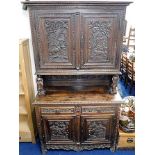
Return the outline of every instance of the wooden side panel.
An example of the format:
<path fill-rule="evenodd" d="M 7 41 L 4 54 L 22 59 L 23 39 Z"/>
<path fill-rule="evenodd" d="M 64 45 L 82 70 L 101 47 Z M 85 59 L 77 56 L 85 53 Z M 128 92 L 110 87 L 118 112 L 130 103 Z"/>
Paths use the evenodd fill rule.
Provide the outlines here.
<path fill-rule="evenodd" d="M 19 120 L 20 128 L 20 134 L 22 134 L 24 129 L 25 128 L 21 126 L 24 125 L 25 127 L 25 123 L 27 125 L 29 130 L 30 130 L 27 135 L 29 134 L 29 140 L 31 137 L 31 140 L 34 144 L 35 142 L 34 125 L 33 126 L 32 117 L 33 117 L 32 114 L 33 110 L 31 106 L 31 105 L 34 100 L 34 90 L 32 76 L 31 65 L 29 49 L 29 40 L 27 39 L 23 40 L 20 40 L 19 49 L 19 62 L 20 66 L 19 70 L 20 84 L 22 89 L 19 90 L 19 107 L 20 111 L 19 113 L 21 118 L 22 116 L 20 115 L 26 115 L 27 119 L 26 120 L 25 119 L 23 124 L 23 118 Z M 21 138 L 24 142 L 24 138 L 22 138 L 24 136 L 20 136 L 20 140 Z M 25 140 L 26 141 L 28 141 L 26 137 Z M 25 130 L 27 129 L 26 127 Z M 21 130 L 22 128 L 22 132 Z M 27 109 L 24 109 L 25 108 Z"/>

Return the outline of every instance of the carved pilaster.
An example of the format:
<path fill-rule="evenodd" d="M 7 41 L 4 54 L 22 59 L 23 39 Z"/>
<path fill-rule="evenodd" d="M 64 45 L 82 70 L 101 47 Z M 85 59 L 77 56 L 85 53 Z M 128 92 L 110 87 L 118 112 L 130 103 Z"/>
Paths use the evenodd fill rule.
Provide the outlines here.
<path fill-rule="evenodd" d="M 47 150 L 46 145 L 45 145 L 43 140 L 44 136 L 42 129 L 42 124 L 43 126 L 42 122 L 42 118 L 41 120 L 40 116 L 41 118 L 40 113 L 40 108 L 39 107 L 35 107 L 35 111 L 37 123 L 38 132 L 41 145 L 41 150 L 43 155 L 46 154 Z"/>
<path fill-rule="evenodd" d="M 43 85 L 43 78 L 39 76 L 38 76 L 36 80 L 37 84 L 37 88 L 38 94 L 39 96 L 44 95 L 45 95 L 45 91 Z"/>
<path fill-rule="evenodd" d="M 111 94 L 116 94 L 117 92 L 117 90 L 116 90 L 119 78 L 119 76 L 118 75 L 114 75 L 112 78 L 111 90 Z"/>

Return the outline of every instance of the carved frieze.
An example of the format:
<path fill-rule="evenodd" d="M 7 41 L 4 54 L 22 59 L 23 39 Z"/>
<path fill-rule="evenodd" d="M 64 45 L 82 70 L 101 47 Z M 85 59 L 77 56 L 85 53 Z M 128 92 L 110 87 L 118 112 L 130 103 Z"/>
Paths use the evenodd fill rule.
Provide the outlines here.
<path fill-rule="evenodd" d="M 89 48 L 88 46 L 89 56 L 88 61 L 97 62 L 103 62 L 104 60 L 108 60 L 108 38 L 110 38 L 110 32 L 112 28 L 112 22 L 110 21 L 106 21 L 96 20 L 98 21 L 91 20 L 88 25 L 89 29 L 89 33 L 88 40 Z"/>
<path fill-rule="evenodd" d="M 106 148 L 110 148 L 111 147 L 110 144 L 101 144 L 87 145 L 78 145 L 80 146 L 76 145 L 72 145 L 66 144 L 68 145 L 47 145 L 47 149 L 58 149 L 71 150 L 78 151 L 87 150 L 91 150 L 96 148 L 100 149 L 103 148 L 101 149 Z"/>
<path fill-rule="evenodd" d="M 68 37 L 69 37 L 68 33 L 68 29 L 69 25 L 68 21 L 58 20 L 51 20 L 47 18 L 44 23 L 47 35 L 48 45 L 48 57 L 50 62 L 68 62 Z"/>
<path fill-rule="evenodd" d="M 108 80 L 108 76 L 102 75 L 58 75 L 50 76 L 48 75 L 47 77 L 47 74 L 45 78 L 48 80 L 48 79 L 51 80 L 76 80 L 80 79 L 81 80 L 82 79 L 91 80 L 95 79 L 94 80 L 102 79 L 100 80 Z"/>
<path fill-rule="evenodd" d="M 41 113 L 48 113 L 46 114 L 51 113 L 74 113 L 74 108 L 69 108 L 65 107 L 67 108 L 41 108 Z"/>
<path fill-rule="evenodd" d="M 85 113 L 114 113 L 115 112 L 115 108 L 113 107 L 82 107 L 82 112 Z"/>

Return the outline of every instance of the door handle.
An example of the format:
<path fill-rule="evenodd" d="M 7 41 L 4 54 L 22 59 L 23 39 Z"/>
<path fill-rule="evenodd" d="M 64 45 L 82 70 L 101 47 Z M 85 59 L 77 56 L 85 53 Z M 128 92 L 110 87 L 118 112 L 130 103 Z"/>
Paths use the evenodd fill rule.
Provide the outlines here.
<path fill-rule="evenodd" d="M 84 48 L 84 44 L 85 38 L 84 40 L 84 35 L 85 34 L 81 33 L 81 39 L 80 40 L 81 48 Z"/>
<path fill-rule="evenodd" d="M 128 138 L 127 141 L 127 143 L 133 143 L 134 141 L 134 139 L 132 138 Z"/>

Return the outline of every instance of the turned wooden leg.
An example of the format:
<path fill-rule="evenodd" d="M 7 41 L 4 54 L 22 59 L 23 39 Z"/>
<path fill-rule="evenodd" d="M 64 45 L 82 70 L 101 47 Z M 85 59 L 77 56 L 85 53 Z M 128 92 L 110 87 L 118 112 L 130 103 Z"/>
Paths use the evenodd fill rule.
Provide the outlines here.
<path fill-rule="evenodd" d="M 115 152 L 116 150 L 116 146 L 114 146 L 110 148 L 111 153 L 112 152 Z"/>
<path fill-rule="evenodd" d="M 45 155 L 47 153 L 47 149 L 46 149 L 42 147 L 41 146 L 42 155 Z"/>
<path fill-rule="evenodd" d="M 116 88 L 117 88 L 118 81 L 119 77 L 118 75 L 114 75 L 112 78 L 111 92 L 111 94 L 116 94 L 117 92 Z"/>
<path fill-rule="evenodd" d="M 38 76 L 36 80 L 37 84 L 37 89 L 39 97 L 40 96 L 45 95 L 45 91 L 43 85 L 43 78 L 40 76 Z"/>

